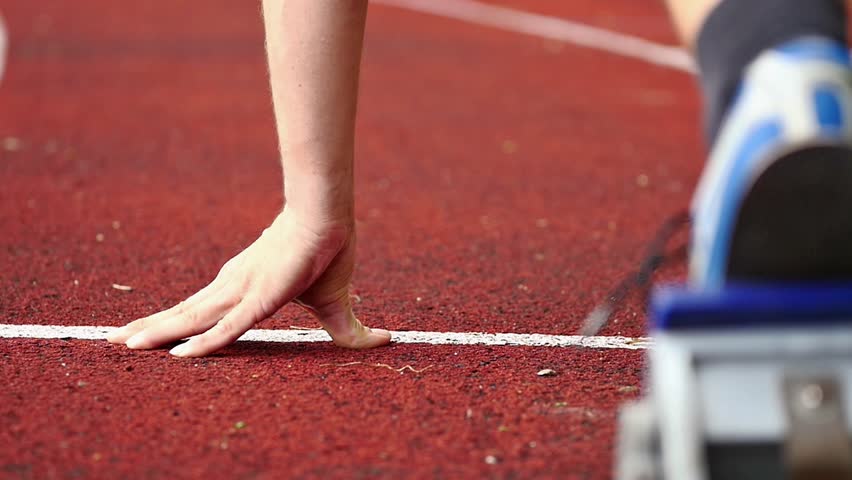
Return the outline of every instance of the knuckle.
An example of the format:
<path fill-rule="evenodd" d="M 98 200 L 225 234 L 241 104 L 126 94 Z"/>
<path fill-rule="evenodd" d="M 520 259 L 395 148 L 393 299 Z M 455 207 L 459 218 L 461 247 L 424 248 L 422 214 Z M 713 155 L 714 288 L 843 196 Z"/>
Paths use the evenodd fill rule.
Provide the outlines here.
<path fill-rule="evenodd" d="M 246 313 L 246 314 L 251 316 L 251 325 L 253 325 L 273 314 L 278 309 L 269 304 L 257 295 L 253 296 L 244 300 L 250 304 Z"/>
<path fill-rule="evenodd" d="M 228 261 L 221 267 L 217 278 L 221 278 L 226 276 L 230 274 L 234 269 L 234 260 L 232 259 Z"/>
<path fill-rule="evenodd" d="M 186 300 L 183 300 L 173 307 L 175 315 L 184 315 L 187 309 L 187 305 Z"/>
<path fill-rule="evenodd" d="M 222 321 L 216 325 L 215 330 L 216 328 L 216 333 L 222 336 L 229 337 L 233 336 L 237 333 L 235 327 L 232 322 Z"/>
<path fill-rule="evenodd" d="M 236 296 L 242 297 L 252 290 L 252 280 L 247 276 L 240 276 L 239 278 L 235 278 L 231 280 L 231 292 Z"/>
<path fill-rule="evenodd" d="M 183 312 L 179 317 L 181 323 L 189 325 L 196 325 L 200 324 L 203 320 L 199 314 L 195 309 L 191 309 L 187 308 Z"/>

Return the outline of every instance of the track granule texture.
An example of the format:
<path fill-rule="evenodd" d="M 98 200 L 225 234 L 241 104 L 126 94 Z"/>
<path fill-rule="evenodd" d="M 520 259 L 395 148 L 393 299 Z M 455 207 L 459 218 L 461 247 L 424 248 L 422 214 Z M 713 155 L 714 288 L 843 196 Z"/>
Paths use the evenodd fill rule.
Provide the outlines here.
<path fill-rule="evenodd" d="M 355 285 L 357 315 L 370 325 L 398 330 L 575 333 L 584 317 L 619 279 L 636 267 L 657 224 L 686 205 L 702 163 L 693 80 L 683 74 L 600 52 L 373 4 L 369 15 L 357 132 L 357 216 L 359 256 Z M 639 394 L 642 352 L 612 350 L 396 345 L 370 352 L 351 352 L 328 345 L 237 344 L 208 359 L 180 361 L 163 351 L 135 352 L 101 342 L 46 340 L 0 340 L 0 478 L 533 478 L 608 479 L 617 404 Z M 179 301 L 212 279 L 222 264 L 255 238 L 281 207 L 281 186 L 258 4 L 241 0 L 128 2 L 44 0 L 0 2 L 11 33 L 10 60 L 0 93 L 0 324 L 119 325 Z M 572 2 L 570 8 L 520 0 L 501 3 L 665 41 L 672 33 L 647 33 L 666 21 L 657 5 L 641 12 L 636 2 Z M 602 333 L 635 336 L 644 333 L 643 301 L 635 294 Z M 262 325 L 266 328 L 314 325 L 300 310 L 286 308 Z M 682 264 L 664 273 L 664 278 L 682 277 Z M 557 371 L 553 378 L 535 375 L 543 367 Z"/>
<path fill-rule="evenodd" d="M 642 354 L 633 352 L 615 356 L 595 350 L 564 349 L 397 346 L 366 352 L 343 352 L 329 345 L 239 344 L 211 357 L 177 362 L 164 351 L 138 353 L 98 342 L 19 340 L 0 342 L 0 378 L 6 378 L 0 404 L 0 477 L 7 478 L 482 478 L 606 478 L 609 473 L 615 404 L 637 396 Z M 556 376 L 542 377 L 536 374 L 542 368 L 554 369 Z"/>

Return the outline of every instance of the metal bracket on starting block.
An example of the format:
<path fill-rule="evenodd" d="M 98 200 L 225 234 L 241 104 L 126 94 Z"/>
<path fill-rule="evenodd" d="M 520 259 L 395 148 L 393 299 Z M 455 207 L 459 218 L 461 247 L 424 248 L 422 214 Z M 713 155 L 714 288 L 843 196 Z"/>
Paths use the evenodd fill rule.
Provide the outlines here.
<path fill-rule="evenodd" d="M 791 480 L 823 480 L 852 479 L 852 452 L 846 427 L 847 423 L 842 401 L 842 390 L 836 378 L 828 377 L 796 375 L 791 374 L 786 377 L 784 383 L 784 400 L 788 416 L 788 430 L 785 447 L 787 464 Z"/>

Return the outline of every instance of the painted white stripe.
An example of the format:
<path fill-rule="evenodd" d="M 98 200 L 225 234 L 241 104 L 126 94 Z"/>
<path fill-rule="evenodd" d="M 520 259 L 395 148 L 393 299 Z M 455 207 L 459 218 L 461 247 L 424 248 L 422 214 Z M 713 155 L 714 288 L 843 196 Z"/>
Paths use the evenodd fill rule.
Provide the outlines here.
<path fill-rule="evenodd" d="M 484 3 L 474 0 L 371 0 L 372 3 L 401 8 L 514 32 L 573 44 L 640 60 L 656 65 L 694 73 L 695 68 L 691 58 L 685 51 L 678 47 L 656 43 L 640 38 L 586 25 L 563 19 Z"/>
<path fill-rule="evenodd" d="M 601 348 L 635 350 L 651 347 L 651 339 L 643 337 L 555 335 L 537 334 L 457 332 L 392 331 L 393 342 L 400 343 L 443 345 L 516 346 Z M 102 340 L 117 327 L 91 326 L 19 325 L 0 324 L 0 338 L 71 339 Z M 253 329 L 244 334 L 239 340 L 281 343 L 314 342 L 326 342 L 332 340 L 324 330 L 283 330 Z"/>
<path fill-rule="evenodd" d="M 8 36 L 2 16 L 0 16 L 0 78 L 2 78 L 5 67 L 7 51 L 8 40 Z"/>

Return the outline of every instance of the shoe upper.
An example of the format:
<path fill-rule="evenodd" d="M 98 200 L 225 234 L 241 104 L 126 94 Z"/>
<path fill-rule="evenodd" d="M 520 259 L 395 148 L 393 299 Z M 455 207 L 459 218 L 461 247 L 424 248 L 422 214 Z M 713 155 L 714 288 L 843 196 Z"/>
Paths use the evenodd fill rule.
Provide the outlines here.
<path fill-rule="evenodd" d="M 689 266 L 690 284 L 701 289 L 716 289 L 724 285 L 730 247 L 738 212 L 743 199 L 759 176 L 778 158 L 799 148 L 817 145 L 852 144 L 852 95 L 849 53 L 844 45 L 818 38 L 807 37 L 792 41 L 761 54 L 746 70 L 738 92 L 725 119 L 693 198 L 692 206 L 693 226 Z"/>

